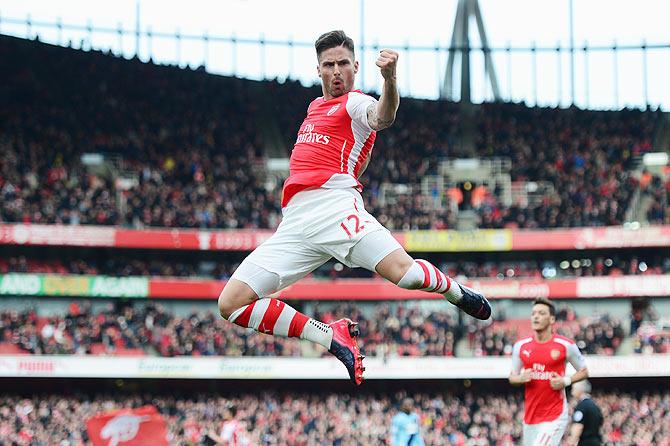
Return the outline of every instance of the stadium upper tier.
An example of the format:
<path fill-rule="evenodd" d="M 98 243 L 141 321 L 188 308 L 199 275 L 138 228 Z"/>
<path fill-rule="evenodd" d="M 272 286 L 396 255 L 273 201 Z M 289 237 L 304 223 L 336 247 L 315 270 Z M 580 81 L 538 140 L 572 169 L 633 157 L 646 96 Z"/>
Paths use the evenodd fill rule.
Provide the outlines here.
<path fill-rule="evenodd" d="M 95 396 L 51 394 L 30 398 L 7 394 L 0 397 L 0 424 L 4 440 L 17 444 L 56 444 L 79 445 L 88 442 L 85 421 L 93 415 L 115 409 L 154 405 L 165 419 L 170 444 L 204 444 L 204 438 L 209 430 L 220 433 L 227 407 L 237 407 L 237 419 L 251 444 L 266 446 L 293 445 L 367 445 L 390 444 L 391 419 L 398 412 L 401 399 L 407 395 L 414 399 L 419 417 L 421 432 L 426 444 L 452 446 L 468 444 L 477 445 L 493 444 L 503 446 L 520 444 L 523 412 L 523 404 L 520 394 L 512 395 L 471 392 L 460 395 L 429 391 L 422 393 L 391 393 L 386 395 L 325 393 L 269 392 L 265 391 L 227 396 L 207 394 L 194 395 L 187 398 L 152 396 L 146 393 L 123 395 L 100 394 Z M 605 445 L 669 446 L 667 434 L 670 430 L 670 395 L 656 391 L 635 394 L 609 391 L 597 391 L 592 395 L 604 414 L 604 424 L 601 431 Z"/>
<path fill-rule="evenodd" d="M 320 88 L 305 88 L 295 82 L 251 81 L 210 75 L 203 72 L 153 65 L 94 52 L 83 52 L 4 36 L 0 38 L 0 152 L 0 221 L 16 222 L 212 228 L 275 228 L 280 220 L 280 181 L 265 167 L 267 157 L 287 157 L 309 101 L 320 94 Z M 643 215 L 655 222 L 669 223 L 666 177 L 653 177 L 643 182 L 637 159 L 650 149 L 661 112 L 639 111 L 602 112 L 531 108 L 513 104 L 487 104 L 475 107 L 473 115 L 465 118 L 457 103 L 408 99 L 402 101 L 395 125 L 379 134 L 372 163 L 362 178 L 369 210 L 390 229 L 442 229 L 456 226 L 458 211 L 476 209 L 476 226 L 487 228 L 512 227 L 539 228 L 621 225 L 641 184 L 649 197 Z M 448 161 L 464 157 L 507 158 L 507 170 L 489 181 L 473 182 L 473 189 L 451 175 Z M 461 132 L 472 126 L 474 140 L 464 145 Z M 91 157 L 81 160 L 84 153 L 103 154 L 102 165 Z M 523 185 L 533 182 L 533 192 Z"/>

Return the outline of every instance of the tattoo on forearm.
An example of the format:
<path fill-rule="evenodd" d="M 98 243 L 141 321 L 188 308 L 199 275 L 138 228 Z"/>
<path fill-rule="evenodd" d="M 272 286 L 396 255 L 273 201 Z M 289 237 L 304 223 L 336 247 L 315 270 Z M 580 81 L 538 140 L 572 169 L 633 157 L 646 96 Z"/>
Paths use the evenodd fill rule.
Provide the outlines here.
<path fill-rule="evenodd" d="M 380 130 L 389 127 L 394 121 L 394 117 L 384 119 L 378 115 L 377 111 L 377 107 L 373 105 L 368 108 L 367 113 L 368 122 L 371 127 Z"/>

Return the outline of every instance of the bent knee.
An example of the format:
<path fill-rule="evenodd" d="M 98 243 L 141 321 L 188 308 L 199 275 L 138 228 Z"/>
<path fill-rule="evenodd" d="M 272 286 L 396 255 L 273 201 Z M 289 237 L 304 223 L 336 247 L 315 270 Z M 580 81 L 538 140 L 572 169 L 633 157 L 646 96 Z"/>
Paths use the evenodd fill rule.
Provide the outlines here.
<path fill-rule="evenodd" d="M 218 299 L 218 306 L 220 315 L 227 320 L 230 317 L 232 313 L 246 305 L 253 303 L 258 297 L 252 289 L 247 284 L 232 278 L 225 286 Z"/>
<path fill-rule="evenodd" d="M 226 298 L 226 295 L 222 292 L 218 299 L 218 307 L 220 315 L 225 319 L 228 319 L 232 313 L 235 309 L 230 300 Z"/>
<path fill-rule="evenodd" d="M 396 273 L 401 279 L 408 271 L 414 265 L 415 261 L 413 258 L 409 256 L 404 256 L 397 261 L 395 265 Z"/>
<path fill-rule="evenodd" d="M 232 313 L 246 305 L 247 305 L 253 302 L 253 300 L 248 301 L 244 304 L 242 299 L 237 296 L 232 295 L 222 292 L 218 300 L 218 307 L 220 315 L 225 319 L 229 319 Z"/>
<path fill-rule="evenodd" d="M 381 276 L 396 284 L 402 279 L 414 263 L 414 259 L 401 250 L 396 251 L 385 258 L 377 265 L 376 270 Z M 417 285 L 418 288 L 421 284 L 420 282 Z"/>

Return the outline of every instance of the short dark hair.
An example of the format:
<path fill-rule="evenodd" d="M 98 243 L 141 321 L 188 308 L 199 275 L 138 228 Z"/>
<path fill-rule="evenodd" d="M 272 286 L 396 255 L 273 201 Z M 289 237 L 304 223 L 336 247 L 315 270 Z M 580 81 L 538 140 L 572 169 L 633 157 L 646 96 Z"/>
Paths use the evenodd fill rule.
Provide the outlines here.
<path fill-rule="evenodd" d="M 323 34 L 316 40 L 315 45 L 317 56 L 318 59 L 321 53 L 326 50 L 334 47 L 343 46 L 354 53 L 354 43 L 352 39 L 346 35 L 344 31 L 340 30 L 335 30 Z"/>
<path fill-rule="evenodd" d="M 548 299 L 543 297 L 539 297 L 534 300 L 533 305 L 533 306 L 537 304 L 542 304 L 548 306 L 550 314 L 550 315 L 555 317 L 556 313 L 554 304 Z"/>

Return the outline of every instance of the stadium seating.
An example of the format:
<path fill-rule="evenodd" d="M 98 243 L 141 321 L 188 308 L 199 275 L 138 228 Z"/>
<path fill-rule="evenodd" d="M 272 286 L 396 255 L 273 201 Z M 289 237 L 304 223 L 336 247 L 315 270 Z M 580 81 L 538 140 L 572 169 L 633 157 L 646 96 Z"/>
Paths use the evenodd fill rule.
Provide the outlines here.
<path fill-rule="evenodd" d="M 95 396 L 52 394 L 28 399 L 7 393 L 0 398 L 0 436 L 10 444 L 56 444 L 80 446 L 88 440 L 84 421 L 97 413 L 124 407 L 136 407 L 146 404 L 155 404 L 166 421 L 170 444 L 199 445 L 209 431 L 220 432 L 223 421 L 224 408 L 232 405 L 238 408 L 237 418 L 243 426 L 250 444 L 266 446 L 295 445 L 384 445 L 390 441 L 391 418 L 398 410 L 399 402 L 406 393 L 375 395 L 364 393 L 349 395 L 329 393 L 314 393 L 265 391 L 261 393 L 239 393 L 229 396 L 209 395 L 192 395 L 187 398 L 144 395 L 125 396 L 100 394 Z M 485 398 L 476 394 L 417 393 L 408 395 L 414 399 L 420 419 L 420 427 L 426 444 L 452 446 L 493 444 L 503 446 L 519 445 L 521 434 L 522 401 L 519 394 L 488 393 Z M 605 421 L 602 432 L 605 445 L 668 446 L 670 442 L 667 435 L 670 428 L 670 400 L 667 394 L 652 392 L 640 394 L 603 391 L 594 393 L 595 400 L 602 409 Z"/>
<path fill-rule="evenodd" d="M 650 254 L 643 256 L 619 254 L 619 255 L 587 257 L 581 254 L 579 259 L 561 260 L 548 260 L 472 261 L 462 260 L 455 262 L 435 261 L 437 265 L 451 277 L 513 279 L 511 278 L 541 278 L 550 279 L 566 277 L 641 275 L 666 274 L 670 272 L 670 258 L 660 254 Z M 0 259 L 0 274 L 13 273 L 96 274 L 116 276 L 151 276 L 200 277 L 227 280 L 239 264 L 237 260 L 223 260 L 216 262 L 216 266 L 210 269 L 201 268 L 199 260 L 168 261 L 160 259 L 145 260 L 130 256 L 125 257 L 117 255 L 105 259 L 100 256 L 93 258 L 76 258 L 65 260 L 61 254 L 61 259 L 29 258 L 25 256 L 16 256 Z M 363 269 L 346 269 L 336 266 L 336 261 L 331 261 L 314 271 L 313 277 L 332 279 L 350 277 L 372 278 L 376 275 Z"/>
<path fill-rule="evenodd" d="M 264 161 L 267 146 L 282 145 L 286 157 L 310 99 L 319 95 L 319 88 L 303 88 L 299 83 L 257 82 L 209 75 L 201 72 L 141 63 L 94 52 L 85 53 L 2 36 L 0 43 L 2 93 L 7 99 L 0 108 L 0 145 L 4 155 L 0 165 L 0 222 L 18 222 L 214 228 L 275 228 L 280 220 L 279 189 L 266 183 Z M 456 103 L 406 99 L 400 108 L 396 124 L 379 135 L 373 162 L 363 177 L 369 211 L 390 229 L 439 229 L 455 225 L 453 207 L 431 208 L 427 196 L 400 194 L 396 202 L 381 204 L 381 186 L 401 183 L 416 190 L 424 176 L 436 173 L 441 159 L 459 157 L 508 157 L 512 162 L 511 181 L 545 181 L 553 183 L 555 193 L 540 197 L 540 202 L 503 205 L 495 190 L 488 191 L 487 198 L 476 204 L 482 228 L 514 227 L 533 228 L 616 225 L 623 223 L 626 209 L 639 181 L 632 171 L 636 158 L 651 149 L 651 137 L 658 119 L 657 113 L 636 111 L 608 112 L 530 108 L 513 104 L 484 104 L 476 109 L 477 138 L 470 154 L 458 142 L 458 132 L 462 122 Z M 80 155 L 91 152 L 107 155 L 114 175 L 86 167 Z M 668 199 L 659 196 L 649 212 L 653 221 L 666 220 Z M 131 182 L 122 187 L 124 177 Z"/>
<path fill-rule="evenodd" d="M 323 349 L 312 349 L 309 344 L 286 338 L 265 336 L 228 323 L 210 310 L 179 317 L 159 305 L 136 307 L 123 305 L 96 312 L 91 310 L 89 301 L 71 303 L 69 313 L 53 316 L 38 316 L 35 311 L 0 311 L 0 354 L 26 353 L 41 354 L 59 354 L 191 356 L 316 356 L 326 354 Z M 514 342 L 533 333 L 527 319 L 511 319 L 482 323 L 469 320 L 462 326 L 449 311 L 422 311 L 408 303 L 397 306 L 393 311 L 389 305 L 379 304 L 365 312 L 352 304 L 341 304 L 327 310 L 318 310 L 313 316 L 327 323 L 346 316 L 359 321 L 363 335 L 361 339 L 362 350 L 368 355 L 384 357 L 393 356 L 456 356 L 456 345 L 463 337 L 467 342 L 464 354 L 478 356 L 510 356 Z M 580 317 L 568 312 L 570 319 L 561 318 L 556 325 L 557 332 L 575 340 L 582 351 L 588 354 L 614 355 L 626 336 L 621 321 L 606 314 L 595 317 Z M 669 338 L 665 332 L 657 330 L 650 332 L 646 325 L 632 334 L 640 353 L 668 352 Z"/>
<path fill-rule="evenodd" d="M 556 332 L 569 338 L 574 339 L 582 352 L 588 354 L 613 355 L 625 336 L 620 321 L 605 315 L 600 317 L 575 319 L 570 321 L 560 320 L 556 323 Z M 524 337 L 532 336 L 533 333 L 527 319 L 509 319 L 502 321 L 494 321 L 491 325 L 482 327 L 474 324 L 470 328 L 468 338 L 470 345 L 476 356 L 507 356 L 511 355 L 514 342 Z"/>
<path fill-rule="evenodd" d="M 119 58 L 99 52 L 82 52 L 0 35 L 0 223 L 85 225 L 125 228 L 274 229 L 281 220 L 279 179 L 266 170 L 268 156 L 288 156 L 308 103 L 321 92 L 319 87 L 305 88 L 297 82 L 249 81 Z M 378 135 L 373 161 L 362 179 L 367 209 L 391 230 L 454 228 L 459 210 L 449 189 L 416 195 L 426 177 L 440 173 L 444 161 L 464 157 L 509 158 L 512 183 L 549 182 L 553 189 L 531 201 L 516 199 L 508 205 L 497 188 L 488 189 L 473 206 L 479 228 L 552 228 L 621 225 L 635 199 L 644 204 L 649 222 L 670 225 L 669 175 L 640 174 L 639 157 L 648 151 L 660 117 L 653 111 L 604 112 L 526 107 L 522 104 L 484 104 L 473 107 L 474 140 L 468 148 L 458 136 L 465 123 L 457 103 L 403 98 L 395 125 Z M 171 444 L 201 445 L 208 429 L 220 430 L 224 406 L 233 404 L 241 409 L 239 417 L 253 445 L 387 445 L 391 420 L 402 394 L 334 393 L 330 389 L 315 393 L 264 391 L 280 385 L 264 379 L 262 391 L 168 397 L 152 394 L 133 382 L 126 393 L 120 378 L 116 394 L 79 395 L 77 386 L 47 395 L 19 396 L 5 391 L 0 397 L 0 443 L 86 445 L 85 419 L 100 411 L 154 403 L 167 420 Z M 0 317 L 0 365 L 10 355 L 89 355 L 83 361 L 102 362 L 97 356 L 169 357 L 209 356 L 317 357 L 328 353 L 306 342 L 257 334 L 224 321 L 216 312 L 215 301 L 162 301 L 146 294 L 124 301 L 111 293 L 69 302 L 74 288 L 25 292 L 16 287 L 4 291 Z M 459 318 L 451 306 L 426 308 L 409 301 L 344 304 L 291 302 L 324 322 L 348 316 L 361 322 L 363 353 L 382 360 L 398 356 L 436 356 L 447 365 L 452 357 L 507 356 L 516 340 L 531 333 L 527 318 L 520 319 L 519 305 L 496 301 L 495 320 L 484 323 Z M 101 247 L 28 244 L 22 237 L 9 237 L 0 248 L 0 281 L 8 273 L 50 273 L 60 275 L 152 276 L 227 280 L 249 250 L 170 247 Z M 562 251 L 487 252 L 451 252 L 441 248 L 424 255 L 453 277 L 496 279 L 505 285 L 517 278 L 554 279 L 596 276 L 662 275 L 670 273 L 670 258 L 661 247 L 649 243 L 656 233 L 623 250 L 593 243 L 583 251 L 578 242 Z M 451 445 L 520 444 L 522 406 L 520 393 L 480 392 L 451 395 L 427 384 L 425 393 L 415 393 L 426 443 Z M 670 351 L 670 334 L 657 315 L 648 315 L 649 300 L 632 285 L 615 303 L 617 318 L 587 298 L 573 300 L 580 314 L 560 304 L 557 331 L 575 340 L 584 353 L 600 355 L 649 354 L 649 363 Z M 647 383 L 634 394 L 610 390 L 595 393 L 607 420 L 603 430 L 607 445 L 670 446 L 670 397 Z M 330 262 L 312 273 L 319 287 L 330 279 L 372 277 L 372 273 Z M 384 200 L 384 191 L 401 184 L 393 201 Z M 22 356 L 15 361 L 42 363 L 49 358 Z M 446 194 L 452 202 L 437 208 L 433 200 Z M 527 299 L 537 294 L 537 286 L 525 295 L 504 295 Z M 626 308 L 635 306 L 628 331 Z M 103 165 L 90 153 L 104 155 Z M 614 379 L 624 384 L 638 378 Z M 8 380 L 23 380 L 19 372 Z M 629 361 L 621 356 L 604 360 Z"/>

